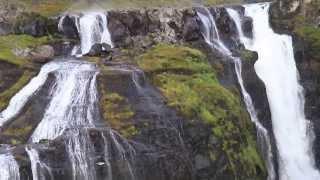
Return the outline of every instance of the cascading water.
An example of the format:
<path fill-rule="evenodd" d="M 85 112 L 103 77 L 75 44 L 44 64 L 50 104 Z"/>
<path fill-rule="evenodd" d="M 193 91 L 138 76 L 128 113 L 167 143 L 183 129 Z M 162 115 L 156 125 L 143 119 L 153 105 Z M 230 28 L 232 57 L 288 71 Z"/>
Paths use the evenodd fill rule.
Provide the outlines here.
<path fill-rule="evenodd" d="M 202 30 L 201 28 L 202 34 L 203 36 L 207 44 L 208 44 L 212 47 L 216 48 L 217 49 L 222 53 L 228 55 L 226 56 L 231 56 L 231 52 L 229 50 L 224 44 L 221 40 L 220 37 L 215 21 L 209 9 L 207 8 L 201 8 L 201 11 L 197 11 L 197 14 L 200 19 L 202 23 Z"/>
<path fill-rule="evenodd" d="M 246 48 L 258 52 L 259 58 L 255 65 L 256 72 L 265 84 L 272 117 L 273 131 L 276 139 L 279 156 L 279 175 L 281 180 L 300 180 L 304 179 L 313 180 L 320 180 L 320 175 L 315 166 L 314 159 L 311 146 L 312 142 L 308 131 L 313 131 L 308 128 L 308 121 L 305 117 L 304 110 L 304 98 L 303 89 L 299 83 L 299 75 L 296 66 L 293 51 L 292 40 L 291 36 L 275 34 L 269 24 L 269 3 L 245 5 L 245 15 L 253 18 L 253 37 L 252 41 L 244 41 Z"/>
<path fill-rule="evenodd" d="M 0 180 L 20 180 L 19 167 L 16 161 L 11 153 L 3 153 L 5 154 L 0 154 Z"/>
<path fill-rule="evenodd" d="M 33 180 L 44 180 L 49 179 L 47 180 L 52 180 L 54 179 L 52 175 L 51 170 L 47 165 L 42 162 L 41 161 L 37 150 L 36 150 L 31 147 L 26 147 L 26 151 L 30 159 L 32 172 L 33 172 Z M 49 174 L 48 175 L 48 178 L 45 173 Z"/>
<path fill-rule="evenodd" d="M 81 16 L 74 15 L 70 15 L 73 17 L 75 25 L 77 28 L 80 38 L 81 45 L 74 48 L 71 54 L 80 56 L 89 53 L 89 52 L 94 44 L 101 44 L 105 43 L 111 46 L 112 48 L 113 44 L 112 46 L 111 36 L 107 25 L 108 24 L 107 17 L 107 13 L 95 11 L 86 12 L 81 14 Z M 65 18 L 63 17 L 62 17 L 59 22 L 59 26 L 58 26 L 61 31 L 63 30 L 63 25 L 62 25 Z M 82 51 L 79 54 L 78 51 Z"/>
<path fill-rule="evenodd" d="M 242 66 L 241 61 L 238 57 L 233 57 L 231 51 L 225 46 L 223 42 L 220 38 L 219 31 L 217 27 L 214 19 L 212 15 L 208 9 L 204 7 L 206 14 L 204 14 L 199 11 L 197 13 L 202 23 L 202 30 L 204 38 L 208 44 L 212 47 L 217 49 L 226 56 L 232 60 L 233 60 L 238 81 L 241 89 L 242 95 L 252 122 L 254 123 L 257 129 L 257 136 L 261 145 L 261 149 L 265 151 L 264 156 L 267 163 L 268 175 L 268 179 L 271 180 L 275 179 L 275 172 L 273 164 L 273 158 L 271 146 L 270 138 L 267 131 L 259 121 L 257 115 L 256 111 L 253 105 L 252 99 L 251 97 L 245 88 L 242 77 Z M 244 37 L 243 32 L 241 26 L 237 20 L 236 22 L 238 32 L 240 40 Z M 235 17 L 234 10 L 230 9 L 227 10 L 231 17 Z"/>
<path fill-rule="evenodd" d="M 264 157 L 267 163 L 268 175 L 268 180 L 274 180 L 276 177 L 275 169 L 273 163 L 273 157 L 271 144 L 270 139 L 268 132 L 259 121 L 256 111 L 253 105 L 252 99 L 249 94 L 245 88 L 242 77 L 242 67 L 241 60 L 238 58 L 234 58 L 236 73 L 240 86 L 242 93 L 246 106 L 251 118 L 257 129 L 257 135 L 262 147 L 261 148 L 261 149 L 266 152 L 264 153 Z M 241 24 L 241 19 L 238 12 L 230 8 L 226 9 L 230 17 L 232 18 L 236 25 L 240 41 L 243 43 L 247 42 L 247 39 L 244 35 Z"/>

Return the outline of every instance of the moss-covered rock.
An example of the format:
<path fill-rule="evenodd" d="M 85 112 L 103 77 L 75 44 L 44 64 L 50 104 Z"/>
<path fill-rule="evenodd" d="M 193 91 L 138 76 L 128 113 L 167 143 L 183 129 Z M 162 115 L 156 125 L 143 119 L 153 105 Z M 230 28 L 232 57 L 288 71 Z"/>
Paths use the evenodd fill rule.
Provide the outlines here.
<path fill-rule="evenodd" d="M 26 65 L 28 62 L 25 53 L 27 53 L 33 49 L 34 48 L 43 44 L 48 44 L 51 40 L 50 38 L 45 36 L 46 37 L 37 38 L 27 35 L 8 35 L 6 36 L 0 36 L 0 50 L 1 48 L 0 55 L 0 61 L 5 61 L 9 63 L 21 66 Z"/>
<path fill-rule="evenodd" d="M 106 89 L 102 83 L 100 86 L 101 97 L 100 98 L 100 103 L 103 117 L 107 124 L 108 124 L 114 129 L 118 131 L 122 135 L 127 138 L 129 138 L 139 133 L 138 131 L 132 123 L 131 119 L 134 115 L 134 113 L 129 104 L 127 99 L 124 97 L 116 93 L 107 92 Z"/>
<path fill-rule="evenodd" d="M 305 47 L 306 45 L 308 55 L 312 56 L 311 57 L 320 61 L 320 28 L 319 28 L 312 26 L 301 26 L 303 27 L 296 28 L 295 33 L 296 31 L 297 35 L 305 41 Z"/>
<path fill-rule="evenodd" d="M 161 44 L 157 46 L 139 58 L 138 62 L 139 66 L 149 74 L 153 82 L 160 90 L 166 98 L 168 105 L 178 110 L 184 116 L 191 120 L 200 120 L 210 126 L 213 136 L 219 140 L 218 147 L 212 147 L 208 148 L 212 157 L 218 157 L 217 148 L 224 153 L 228 159 L 225 171 L 232 173 L 234 178 L 239 179 L 262 179 L 266 175 L 264 164 L 258 152 L 253 128 L 247 113 L 242 106 L 239 96 L 231 91 L 221 86 L 216 77 L 215 72 L 210 66 L 204 55 L 200 51 L 186 47 Z"/>

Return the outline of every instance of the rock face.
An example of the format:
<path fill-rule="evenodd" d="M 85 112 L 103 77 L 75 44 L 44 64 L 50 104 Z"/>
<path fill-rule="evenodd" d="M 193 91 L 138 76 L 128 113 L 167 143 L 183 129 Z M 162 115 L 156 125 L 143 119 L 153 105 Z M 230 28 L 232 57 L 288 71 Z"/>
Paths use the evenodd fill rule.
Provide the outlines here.
<path fill-rule="evenodd" d="M 106 167 L 104 156 L 104 135 L 110 143 L 111 160 L 114 179 L 125 180 L 128 173 L 124 160 L 117 156 L 119 148 L 108 132 L 110 127 L 116 131 L 115 139 L 125 148 L 125 153 L 131 158 L 129 146 L 135 149 L 133 159 L 135 176 L 140 180 L 215 180 L 252 179 L 257 180 L 266 178 L 265 168 L 257 150 L 254 130 L 239 96 L 237 81 L 235 77 L 234 64 L 207 46 L 202 37 L 200 30 L 200 22 L 196 14 L 196 8 L 183 9 L 161 8 L 157 9 L 127 10 L 123 11 L 109 11 L 108 16 L 108 25 L 115 48 L 111 50 L 104 44 L 95 44 L 87 56 L 96 56 L 87 58 L 97 63 L 101 71 L 98 80 L 98 86 L 100 94 L 102 115 L 106 122 L 101 123 L 101 127 L 87 129 L 95 151 L 93 156 L 99 180 L 108 175 L 105 171 Z M 0 134 L 0 143 L 16 145 L 13 152 L 21 167 L 22 180 L 32 178 L 30 161 L 24 149 L 30 134 L 39 122 L 50 97 L 49 92 L 55 80 L 51 76 L 44 89 L 33 97 L 30 103 L 15 120 L 4 126 Z M 66 146 L 64 137 L 73 136 L 71 129 L 54 141 L 43 140 L 38 144 L 29 145 L 38 150 L 42 162 L 51 166 L 54 179 L 68 180 L 72 177 L 69 158 L 65 152 Z M 199 51 L 186 47 L 180 56 L 178 48 L 169 48 L 169 52 L 162 52 L 151 59 L 161 64 L 160 70 L 144 75 L 143 71 L 137 68 L 136 59 L 155 45 L 160 43 L 182 44 L 192 47 L 196 47 L 208 53 L 208 61 L 205 67 L 197 58 L 201 55 L 201 60 L 206 59 Z M 244 78 L 246 82 L 246 86 L 255 100 L 259 115 L 268 125 L 267 102 L 261 94 L 266 94 L 263 86 L 254 73 L 253 64 L 256 57 L 254 52 L 250 52 L 250 60 L 244 63 Z M 216 20 L 222 38 L 234 53 L 240 56 L 238 50 L 240 45 L 234 24 L 223 7 L 209 8 Z M 25 33 L 35 36 L 42 36 L 52 32 L 56 33 L 56 29 L 49 29 L 53 20 L 30 18 L 26 15 L 27 19 L 22 19 L 14 33 Z M 22 55 L 32 56 L 33 63 L 43 63 L 48 61 L 62 49 L 64 45 L 46 45 L 16 53 Z M 60 32 L 59 36 L 77 40 L 79 37 L 73 16 L 66 16 L 59 28 Z M 0 89 L 7 89 L 12 86 L 12 81 L 16 81 L 6 69 L 13 69 L 20 73 L 13 64 L 0 67 L 0 80 L 5 79 L 0 84 Z M 211 96 L 198 93 L 199 102 L 192 98 L 188 99 L 188 93 L 180 93 L 191 88 L 198 89 L 197 84 L 203 85 L 197 92 L 204 90 Z M 185 99 L 173 103 L 164 96 L 165 91 L 187 95 Z M 187 105 L 195 108 L 185 112 L 174 106 L 185 101 Z M 246 18 L 243 23 L 247 34 L 251 33 L 252 27 L 250 19 Z M 171 83 L 178 80 L 181 86 L 166 87 L 159 84 Z M 205 103 L 219 108 L 203 107 L 194 103 Z M 179 60 L 174 65 L 164 62 L 160 58 L 168 58 L 170 62 Z M 223 100 L 221 92 L 226 92 L 225 99 L 232 99 L 231 103 Z M 104 63 L 100 56 L 108 55 Z M 243 13 L 242 7 L 234 7 Z M 206 103 L 208 97 L 215 100 Z M 161 78 L 171 74 L 172 78 Z M 192 78 L 186 82 L 182 78 Z M 212 114 L 220 118 L 213 119 Z M 65 46 L 73 46 L 72 42 Z M 183 64 L 192 62 L 197 64 Z M 187 117 L 185 113 L 192 114 Z M 208 87 L 206 81 L 210 81 Z M 216 109 L 222 110 L 216 113 Z M 157 74 L 158 79 L 154 78 Z"/>

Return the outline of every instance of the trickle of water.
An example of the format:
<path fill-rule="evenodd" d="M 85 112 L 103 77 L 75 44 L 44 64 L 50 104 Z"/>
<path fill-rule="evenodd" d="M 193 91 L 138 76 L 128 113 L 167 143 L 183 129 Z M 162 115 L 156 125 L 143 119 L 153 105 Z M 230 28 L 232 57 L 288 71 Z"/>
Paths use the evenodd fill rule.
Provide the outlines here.
<path fill-rule="evenodd" d="M 32 173 L 33 177 L 33 180 L 52 180 L 54 179 L 50 168 L 40 160 L 39 154 L 37 150 L 32 148 L 33 147 L 26 147 L 25 149 L 28 155 L 30 160 Z M 45 175 L 48 174 L 49 178 Z"/>
<path fill-rule="evenodd" d="M 203 11 L 197 11 L 197 14 L 201 21 L 202 29 L 201 28 L 202 34 L 203 36 L 207 44 L 208 44 L 213 48 L 215 48 L 219 50 L 220 52 L 229 56 L 231 56 L 231 52 L 229 50 L 224 44 L 221 40 L 220 37 L 219 31 L 217 27 L 214 19 L 209 9 L 207 8 L 203 8 L 202 7 Z"/>

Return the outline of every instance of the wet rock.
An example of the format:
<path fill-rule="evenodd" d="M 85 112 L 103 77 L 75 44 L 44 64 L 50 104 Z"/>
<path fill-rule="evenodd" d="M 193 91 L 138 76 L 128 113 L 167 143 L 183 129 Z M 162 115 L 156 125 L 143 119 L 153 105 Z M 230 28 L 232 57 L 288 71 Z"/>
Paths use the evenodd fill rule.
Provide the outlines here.
<path fill-rule="evenodd" d="M 56 34 L 58 31 L 57 27 L 57 23 L 58 22 L 53 19 L 49 19 L 38 14 L 34 13 L 25 13 L 25 12 L 21 14 L 16 18 L 14 26 L 14 30 L 16 34 L 27 34 L 36 37 L 44 36 L 50 34 Z"/>
<path fill-rule="evenodd" d="M 112 41 L 116 47 L 121 46 L 122 46 L 126 43 L 123 42 L 125 41 L 128 36 L 129 38 L 129 33 L 126 26 L 119 20 L 117 19 L 117 15 L 110 12 L 108 15 L 108 20 L 109 18 L 108 25 L 109 30 L 111 33 L 111 37 Z"/>
<path fill-rule="evenodd" d="M 0 22 L 0 35 L 7 35 L 11 33 L 12 31 L 12 25 L 8 24 L 10 23 Z"/>
<path fill-rule="evenodd" d="M 242 20 L 242 27 L 244 35 L 250 38 L 254 37 L 253 36 L 253 22 L 251 18 L 249 17 L 243 17 Z"/>
<path fill-rule="evenodd" d="M 196 18 L 197 17 L 191 16 L 186 16 L 184 19 L 183 33 L 183 38 L 187 41 L 193 41 L 198 40 L 202 37 L 199 24 Z"/>
<path fill-rule="evenodd" d="M 38 47 L 37 47 L 29 53 L 28 57 L 34 62 L 39 63 L 45 63 L 53 59 L 55 52 L 53 47 L 49 45 L 43 45 Z"/>
<path fill-rule="evenodd" d="M 204 169 L 209 167 L 210 165 L 210 161 L 211 160 L 207 159 L 207 157 L 200 154 L 199 154 L 195 156 L 195 168 L 198 170 Z"/>
<path fill-rule="evenodd" d="M 59 31 L 63 33 L 63 34 L 66 38 L 77 39 L 79 38 L 79 34 L 77 29 L 75 21 L 75 17 L 73 17 L 68 15 L 60 18 L 63 18 L 63 20 L 61 20 L 61 24 L 58 25 L 60 25 L 59 30 Z"/>
<path fill-rule="evenodd" d="M 102 45 L 100 44 L 94 44 L 91 48 L 88 54 L 86 55 L 91 56 L 100 56 L 102 52 Z"/>

